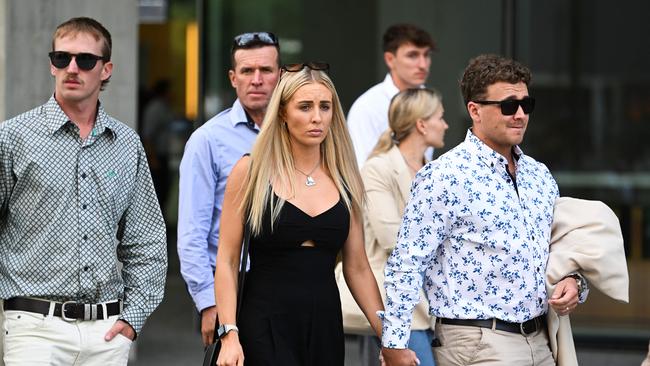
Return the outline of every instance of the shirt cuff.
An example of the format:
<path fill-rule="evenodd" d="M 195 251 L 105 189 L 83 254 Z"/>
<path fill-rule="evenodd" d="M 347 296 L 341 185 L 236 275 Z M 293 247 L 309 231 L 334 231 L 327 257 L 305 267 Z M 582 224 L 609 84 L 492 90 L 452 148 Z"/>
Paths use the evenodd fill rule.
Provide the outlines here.
<path fill-rule="evenodd" d="M 147 314 L 143 310 L 136 306 L 129 306 L 125 307 L 119 319 L 124 321 L 128 323 L 133 328 L 136 333 L 136 337 L 141 331 L 147 318 Z"/>
<path fill-rule="evenodd" d="M 410 335 L 410 330 L 408 326 L 397 317 L 386 314 L 379 314 L 379 311 L 378 314 L 382 320 L 383 324 L 382 331 L 382 346 L 386 348 L 399 349 L 403 349 L 408 348 L 408 343 Z"/>
<path fill-rule="evenodd" d="M 214 284 L 196 293 L 192 296 L 195 303 L 197 309 L 199 313 L 203 310 L 210 307 L 214 306 L 216 302 L 215 303 Z"/>

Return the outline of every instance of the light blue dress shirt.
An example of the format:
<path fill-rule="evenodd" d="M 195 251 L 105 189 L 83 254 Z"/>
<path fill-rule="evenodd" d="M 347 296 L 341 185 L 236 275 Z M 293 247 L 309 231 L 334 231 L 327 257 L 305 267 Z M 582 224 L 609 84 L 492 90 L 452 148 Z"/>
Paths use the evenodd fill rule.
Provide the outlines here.
<path fill-rule="evenodd" d="M 430 305 L 430 313 L 438 317 L 457 319 L 486 319 L 495 318 L 511 322 L 524 322 L 547 312 L 547 295 L 545 285 L 545 270 L 548 257 L 554 203 L 559 194 L 557 185 L 546 166 L 527 156 L 516 146 L 513 151 L 520 157 L 516 162 L 516 189 L 506 169 L 507 161 L 468 131 L 465 141 L 439 158 L 425 166 L 417 175 L 412 188 L 410 200 L 406 207 L 396 246 L 385 267 L 386 306 L 382 344 L 391 348 L 405 348 L 408 343 L 412 309 L 419 299 L 419 289 L 423 286 Z"/>
<path fill-rule="evenodd" d="M 187 285 L 198 311 L 215 305 L 214 292 L 214 271 L 219 235 L 219 227 L 226 182 L 233 166 L 245 153 L 249 153 L 259 131 L 259 127 L 249 120 L 238 98 L 231 108 L 225 110 L 207 122 L 194 132 L 186 144 L 184 154 L 180 165 L 178 231 L 178 251 L 181 267 L 181 273 Z"/>

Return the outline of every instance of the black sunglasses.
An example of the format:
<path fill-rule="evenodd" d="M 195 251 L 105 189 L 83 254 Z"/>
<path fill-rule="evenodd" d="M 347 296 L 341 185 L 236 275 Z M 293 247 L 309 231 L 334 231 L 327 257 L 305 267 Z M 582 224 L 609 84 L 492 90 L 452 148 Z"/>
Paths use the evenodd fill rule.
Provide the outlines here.
<path fill-rule="evenodd" d="M 319 71 L 324 71 L 328 73 L 330 68 L 329 64 L 325 62 L 313 61 L 312 62 L 300 63 L 288 64 L 282 65 L 281 69 L 286 72 L 298 72 L 302 71 L 306 67 L 312 70 Z"/>
<path fill-rule="evenodd" d="M 473 102 L 480 104 L 489 105 L 498 104 L 501 109 L 501 113 L 504 115 L 512 115 L 516 114 L 520 106 L 525 114 L 529 114 L 533 112 L 535 105 L 535 99 L 532 97 L 525 97 L 520 100 L 514 99 L 507 99 L 500 101 L 495 101 L 479 100 Z"/>
<path fill-rule="evenodd" d="M 254 43 L 261 44 L 276 46 L 278 45 L 278 39 L 273 33 L 269 32 L 252 32 L 248 33 L 244 33 L 234 37 L 233 42 L 233 49 L 239 48 L 246 47 Z"/>
<path fill-rule="evenodd" d="M 73 54 L 68 52 L 62 51 L 53 51 L 48 54 L 51 62 L 56 68 L 61 69 L 68 67 L 73 57 L 75 58 L 75 61 L 79 69 L 86 71 L 92 70 L 96 66 L 97 61 L 101 60 L 105 62 L 109 61 L 108 57 L 100 56 L 89 53 L 83 53 Z"/>

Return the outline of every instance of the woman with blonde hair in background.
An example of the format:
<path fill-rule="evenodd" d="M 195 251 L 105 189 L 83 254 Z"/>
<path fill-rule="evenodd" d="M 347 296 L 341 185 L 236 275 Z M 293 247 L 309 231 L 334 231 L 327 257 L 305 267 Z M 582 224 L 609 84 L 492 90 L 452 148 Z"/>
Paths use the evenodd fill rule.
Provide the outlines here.
<path fill-rule="evenodd" d="M 364 214 L 365 244 L 370 265 L 385 298 L 383 289 L 385 264 L 396 243 L 397 236 L 406 202 L 408 201 L 411 183 L 416 174 L 425 164 L 425 152 L 429 147 L 440 148 L 444 147 L 444 136 L 448 126 L 443 117 L 444 111 L 439 94 L 429 89 L 420 88 L 403 90 L 392 99 L 389 109 L 389 129 L 383 133 L 361 172 L 367 199 Z M 415 351 L 421 366 L 431 366 L 435 364 L 431 347 L 433 335 L 434 320 L 428 315 L 428 303 L 423 295 L 414 312 L 409 348 Z"/>
<path fill-rule="evenodd" d="M 215 276 L 215 288 L 219 319 L 226 329 L 235 329 L 237 274 L 239 270 L 244 225 L 248 225 L 251 233 L 250 250 L 251 266 L 245 282 L 241 311 L 237 319 L 238 331 L 230 331 L 221 337 L 222 346 L 217 365 L 242 365 L 244 361 L 247 366 L 266 365 L 343 365 L 344 347 L 340 302 L 333 271 L 337 255 L 341 249 L 344 272 L 352 291 L 378 336 L 381 332 L 381 322 L 376 313 L 383 308 L 378 288 L 367 260 L 363 240 L 361 208 L 363 204 L 364 192 L 339 100 L 332 82 L 327 73 L 328 65 L 320 62 L 286 66 L 268 106 L 262 129 L 250 156 L 243 157 L 234 167 L 228 181 L 225 193 Z"/>

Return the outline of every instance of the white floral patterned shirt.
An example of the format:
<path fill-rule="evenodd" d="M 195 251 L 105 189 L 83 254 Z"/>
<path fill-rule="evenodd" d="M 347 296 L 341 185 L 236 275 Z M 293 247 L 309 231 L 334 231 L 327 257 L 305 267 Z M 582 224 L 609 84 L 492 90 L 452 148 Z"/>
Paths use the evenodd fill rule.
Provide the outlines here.
<path fill-rule="evenodd" d="M 507 172 L 507 160 L 483 143 L 469 130 L 464 142 L 424 167 L 417 175 L 412 187 L 410 200 L 406 207 L 396 246 L 387 263 L 385 271 L 387 299 L 382 344 L 390 348 L 405 348 L 408 344 L 412 310 L 418 300 L 419 290 L 423 285 L 430 304 L 430 313 L 438 317 L 458 319 L 486 319 L 495 318 L 512 322 L 522 322 L 546 313 L 545 269 L 548 257 L 554 202 L 559 195 L 557 185 L 546 166 L 523 154 L 519 147 L 514 148 L 516 159 L 516 185 Z"/>

